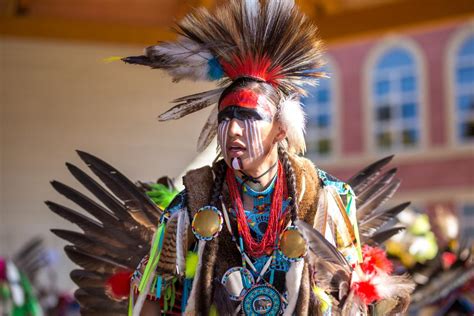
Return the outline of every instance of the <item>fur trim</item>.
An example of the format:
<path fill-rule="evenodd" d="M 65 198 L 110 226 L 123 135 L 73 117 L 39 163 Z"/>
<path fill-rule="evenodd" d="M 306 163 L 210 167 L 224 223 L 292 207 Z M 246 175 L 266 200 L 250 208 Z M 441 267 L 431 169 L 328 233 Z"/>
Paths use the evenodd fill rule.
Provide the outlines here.
<path fill-rule="evenodd" d="M 305 113 L 300 102 L 299 101 L 296 96 L 290 96 L 282 101 L 280 107 L 278 118 L 286 132 L 286 137 L 288 144 L 288 148 L 289 152 L 297 154 L 302 154 L 306 151 L 306 147 L 304 135 L 305 135 L 306 118 Z"/>
<path fill-rule="evenodd" d="M 288 316 L 293 315 L 294 310 L 295 310 L 299 292 L 300 288 L 304 265 L 304 260 L 299 261 L 291 263 L 289 271 L 286 274 L 286 286 L 288 293 L 288 304 L 285 311 L 283 315 Z"/>

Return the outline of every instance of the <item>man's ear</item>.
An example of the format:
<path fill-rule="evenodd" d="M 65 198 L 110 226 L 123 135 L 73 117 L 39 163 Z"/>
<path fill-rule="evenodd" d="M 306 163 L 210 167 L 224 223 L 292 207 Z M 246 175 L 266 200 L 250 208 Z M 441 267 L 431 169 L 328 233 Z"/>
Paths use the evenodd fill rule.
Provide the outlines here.
<path fill-rule="evenodd" d="M 276 143 L 278 143 L 284 140 L 286 136 L 286 131 L 282 126 L 280 123 L 278 126 L 278 132 L 275 137 L 273 142 Z"/>

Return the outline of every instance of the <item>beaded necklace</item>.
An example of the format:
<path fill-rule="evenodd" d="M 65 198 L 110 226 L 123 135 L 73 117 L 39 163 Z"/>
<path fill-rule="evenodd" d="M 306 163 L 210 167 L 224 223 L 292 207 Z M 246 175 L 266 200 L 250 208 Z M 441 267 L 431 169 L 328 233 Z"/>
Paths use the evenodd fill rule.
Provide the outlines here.
<path fill-rule="evenodd" d="M 280 219 L 281 219 L 282 207 L 283 200 L 287 195 L 285 176 L 281 164 L 278 162 L 278 172 L 271 203 L 268 225 L 266 230 L 261 240 L 256 240 L 251 234 L 248 224 L 241 197 L 239 188 L 232 169 L 227 169 L 226 180 L 228 186 L 231 199 L 233 203 L 236 214 L 239 234 L 242 237 L 246 252 L 253 257 L 257 258 L 263 255 L 269 254 L 273 251 L 276 241 L 277 236 L 281 233 L 282 227 Z"/>

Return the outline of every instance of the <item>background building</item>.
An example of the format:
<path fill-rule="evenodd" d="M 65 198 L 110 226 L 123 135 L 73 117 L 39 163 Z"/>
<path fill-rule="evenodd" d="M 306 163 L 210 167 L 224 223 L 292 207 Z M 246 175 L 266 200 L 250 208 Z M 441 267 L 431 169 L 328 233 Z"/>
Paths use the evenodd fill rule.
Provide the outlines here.
<path fill-rule="evenodd" d="M 42 202 L 49 199 L 67 204 L 47 183 L 53 178 L 71 184 L 75 183 L 62 165 L 66 160 L 83 166 L 74 153 L 75 148 L 89 151 L 112 163 L 133 179 L 153 180 L 165 174 L 176 178 L 194 158 L 196 139 L 208 113 L 197 114 L 178 121 L 158 124 L 154 118 L 169 107 L 169 101 L 182 94 L 203 91 L 207 85 L 184 82 L 174 85 L 163 73 L 116 63 L 103 63 L 105 57 L 139 54 L 144 46 L 172 38 L 170 28 L 175 18 L 184 15 L 190 7 L 215 5 L 214 0 L 135 0 L 5 0 L 0 2 L 1 70 L 1 189 L 0 254 L 8 254 L 33 236 L 41 235 L 57 253 L 56 270 L 61 288 L 73 287 L 66 273 L 72 266 L 59 250 L 64 243 L 47 231 L 53 227 L 67 227 L 68 223 L 51 213 Z M 344 179 L 364 165 L 380 157 L 394 153 L 402 184 L 395 201 L 410 200 L 419 208 L 434 212 L 439 205 L 447 207 L 461 217 L 466 234 L 473 236 L 474 226 L 474 2 L 470 0 L 301 0 L 300 5 L 319 25 L 322 37 L 327 43 L 327 71 L 331 79 L 324 79 L 305 101 L 309 115 L 308 140 L 309 156 L 319 166 Z"/>

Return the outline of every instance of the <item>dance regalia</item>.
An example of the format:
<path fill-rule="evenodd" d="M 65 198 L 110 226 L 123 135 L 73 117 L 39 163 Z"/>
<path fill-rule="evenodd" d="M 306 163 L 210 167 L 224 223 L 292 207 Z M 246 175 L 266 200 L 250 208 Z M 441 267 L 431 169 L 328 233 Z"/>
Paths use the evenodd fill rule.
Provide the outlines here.
<path fill-rule="evenodd" d="M 147 186 L 141 183 L 136 185 L 113 167 L 96 157 L 84 152 L 78 152 L 81 158 L 113 194 L 78 168 L 68 163 L 69 170 L 102 204 L 97 203 L 60 182 L 52 183 L 56 190 L 76 203 L 97 219 L 91 219 L 56 203 L 46 202 L 52 211 L 77 224 L 84 232 L 54 231 L 74 245 L 64 248 L 69 257 L 84 269 L 72 271 L 71 278 L 81 287 L 76 293 L 83 315 L 138 315 L 146 299 L 157 301 L 162 312 L 195 315 L 215 314 L 280 315 L 334 314 L 353 315 L 361 313 L 389 314 L 406 309 L 413 284 L 404 276 L 391 276 L 391 266 L 381 249 L 374 247 L 399 231 L 400 226 L 381 230 L 383 225 L 406 207 L 406 203 L 384 210 L 378 208 L 399 188 L 394 171 L 380 172 L 392 157 L 379 160 L 343 182 L 314 167 L 310 161 L 299 156 L 305 151 L 304 131 L 306 118 L 298 97 L 306 94 L 305 86 L 315 84 L 324 74 L 318 71 L 321 66 L 321 44 L 316 35 L 316 27 L 300 12 L 292 0 L 231 0 L 213 13 L 201 9 L 187 16 L 178 25 L 179 39 L 175 42 L 166 42 L 147 48 L 144 55 L 124 58 L 125 62 L 166 70 L 177 81 L 185 79 L 218 81 L 220 88 L 176 99 L 174 107 L 160 116 L 160 120 L 177 119 L 215 104 L 199 138 L 198 151 L 206 148 L 217 134 L 220 152 L 214 164 L 187 173 L 183 180 L 185 188 L 166 209 L 147 195 Z M 264 146 L 258 142 L 260 122 L 277 122 L 285 133 L 274 149 L 278 151 L 278 160 L 274 165 L 276 175 L 263 192 L 252 191 L 248 183 L 257 179 L 245 175 L 241 158 L 228 156 L 227 139 L 230 123 L 238 120 L 247 134 L 245 154 L 250 158 L 263 157 Z M 244 209 L 244 197 L 254 203 L 252 209 Z"/>
<path fill-rule="evenodd" d="M 182 311 L 206 314 L 213 303 L 214 279 L 224 280 L 230 271 L 236 271 L 246 266 L 245 272 L 252 276 L 254 287 L 259 284 L 255 282 L 262 270 L 266 271 L 261 284 L 270 285 L 282 296 L 282 303 L 301 314 L 312 313 L 317 305 L 312 299 L 308 266 L 301 260 L 285 257 L 284 252 L 278 249 L 274 252 L 274 258 L 270 258 L 271 254 L 249 259 L 255 269 L 251 268 L 247 262 L 243 261 L 238 249 L 238 236 L 233 238 L 225 224 L 221 232 L 205 249 L 200 260 L 205 267 L 200 268 L 199 281 L 185 280 L 185 284 L 191 282 L 196 289 L 193 295 L 185 294 L 183 304 L 183 293 L 193 293 L 191 289 L 181 290 L 179 302 L 175 300 L 175 304 Z M 362 255 L 358 242 L 341 235 L 349 231 L 357 231 L 355 213 L 355 203 L 354 194 L 348 185 L 319 170 L 319 175 L 312 163 L 305 159 L 294 156 L 291 160 L 294 167 L 299 191 L 303 193 L 298 199 L 300 213 L 298 217 L 310 224 L 325 226 L 326 235 L 344 255 L 350 264 L 357 264 Z M 190 210 L 198 210 L 210 203 L 202 196 L 210 196 L 202 193 L 211 191 L 212 181 L 204 182 L 200 179 L 212 179 L 211 168 L 205 167 L 188 173 L 185 177 L 186 190 L 180 194 L 168 209 L 168 217 L 180 219 L 180 212 L 192 218 L 196 212 Z M 261 239 L 267 225 L 272 192 L 277 178 L 273 179 L 268 188 L 261 192 L 254 191 L 241 180 L 237 179 L 242 185 L 242 194 L 246 194 L 255 199 L 254 209 L 246 212 L 249 226 L 256 239 Z M 163 305 L 165 300 L 161 299 L 169 286 L 177 287 L 173 280 L 168 285 L 162 285 L 162 291 L 157 293 L 156 288 L 157 282 L 164 282 L 156 275 L 150 287 L 149 300 L 160 300 Z M 223 196 L 226 202 L 232 231 L 236 231 L 235 213 L 232 208 L 232 202 L 227 194 Z M 321 207 L 321 213 L 326 212 L 327 216 L 318 217 L 320 222 L 315 223 L 318 200 L 331 199 L 332 203 L 325 208 Z M 134 273 L 133 282 L 134 293 L 138 293 L 138 289 L 144 269 L 144 264 Z M 238 305 L 237 296 L 235 301 L 228 300 L 228 304 L 237 309 Z M 345 218 L 349 219 L 350 227 L 340 229 L 348 223 L 342 222 Z M 285 219 L 285 209 L 288 204 L 285 200 L 282 213 Z M 324 311 L 330 312 L 331 301 L 329 302 Z M 343 203 L 342 211 L 337 205 L 336 200 Z M 273 260 L 268 268 L 264 266 L 269 260 Z M 249 288 L 241 292 L 247 292 L 252 288 L 249 284 Z M 143 263 L 149 262 L 148 255 Z M 193 309 L 186 308 L 190 303 Z M 337 229 L 336 223 L 342 226 Z M 238 295 L 242 301 L 243 295 Z"/>

